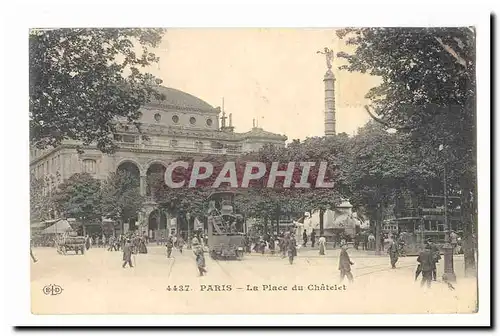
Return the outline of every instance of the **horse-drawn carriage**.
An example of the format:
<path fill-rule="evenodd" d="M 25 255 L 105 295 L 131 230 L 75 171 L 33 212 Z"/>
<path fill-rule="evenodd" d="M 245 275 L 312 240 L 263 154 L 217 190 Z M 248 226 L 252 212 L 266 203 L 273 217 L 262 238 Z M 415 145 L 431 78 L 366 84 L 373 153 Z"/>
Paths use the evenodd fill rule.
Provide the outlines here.
<path fill-rule="evenodd" d="M 85 252 L 85 237 L 79 236 L 75 236 L 64 234 L 57 238 L 56 239 L 55 243 L 57 251 L 60 254 L 66 255 L 68 251 L 73 251 L 77 254 L 81 252 L 82 256 Z"/>

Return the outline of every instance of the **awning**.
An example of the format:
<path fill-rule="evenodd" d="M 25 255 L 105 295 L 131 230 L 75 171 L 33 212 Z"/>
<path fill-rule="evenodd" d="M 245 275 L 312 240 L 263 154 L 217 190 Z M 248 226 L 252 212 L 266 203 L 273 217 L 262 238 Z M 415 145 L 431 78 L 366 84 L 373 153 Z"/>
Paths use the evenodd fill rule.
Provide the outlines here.
<path fill-rule="evenodd" d="M 67 220 L 60 220 L 56 222 L 56 223 L 49 227 L 45 229 L 40 233 L 45 234 L 52 234 L 63 233 L 68 231 L 72 231 L 72 229 L 70 225 Z"/>

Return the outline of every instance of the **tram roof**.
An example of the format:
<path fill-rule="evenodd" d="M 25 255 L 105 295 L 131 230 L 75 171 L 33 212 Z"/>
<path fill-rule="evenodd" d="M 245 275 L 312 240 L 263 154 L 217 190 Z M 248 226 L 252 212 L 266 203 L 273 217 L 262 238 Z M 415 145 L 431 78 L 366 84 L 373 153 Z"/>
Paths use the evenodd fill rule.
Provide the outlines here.
<path fill-rule="evenodd" d="M 220 196 L 228 195 L 235 196 L 239 194 L 240 193 L 233 190 L 216 190 L 218 191 L 213 191 L 207 198 L 207 199 L 211 199 L 215 197 Z"/>
<path fill-rule="evenodd" d="M 418 220 L 422 218 L 423 217 L 402 217 L 400 218 L 393 219 L 389 220 L 392 222 L 396 222 L 408 220 Z"/>

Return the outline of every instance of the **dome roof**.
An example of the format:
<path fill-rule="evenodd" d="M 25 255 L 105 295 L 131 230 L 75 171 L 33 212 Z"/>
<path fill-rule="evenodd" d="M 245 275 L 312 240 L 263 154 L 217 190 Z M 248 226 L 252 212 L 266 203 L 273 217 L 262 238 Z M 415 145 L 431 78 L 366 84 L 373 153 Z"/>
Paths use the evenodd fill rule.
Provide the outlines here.
<path fill-rule="evenodd" d="M 176 89 L 159 86 L 155 89 L 161 94 L 163 94 L 165 99 L 163 100 L 152 99 L 147 105 L 158 105 L 168 107 L 173 107 L 181 109 L 201 111 L 213 111 L 214 107 L 209 104 L 201 99 L 188 93 Z"/>

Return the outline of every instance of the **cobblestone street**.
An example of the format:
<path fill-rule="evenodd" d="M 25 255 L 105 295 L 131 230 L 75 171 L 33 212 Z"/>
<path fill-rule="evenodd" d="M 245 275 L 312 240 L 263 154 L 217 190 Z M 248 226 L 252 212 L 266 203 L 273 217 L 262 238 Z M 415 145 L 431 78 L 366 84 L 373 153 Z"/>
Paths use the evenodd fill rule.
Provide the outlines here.
<path fill-rule="evenodd" d="M 170 259 L 166 259 L 164 247 L 150 245 L 148 254 L 133 255 L 134 268 L 122 269 L 122 252 L 109 252 L 102 248 L 92 248 L 83 255 L 59 255 L 53 248 L 34 248 L 34 253 L 39 261 L 31 265 L 32 312 L 36 314 L 82 314 L 86 313 L 117 314 L 171 314 L 194 313 L 241 314 L 250 313 L 444 313 L 472 313 L 476 306 L 476 280 L 463 277 L 463 256 L 455 256 L 455 269 L 457 276 L 456 290 L 451 290 L 440 280 L 443 264 L 438 264 L 438 281 L 433 283 L 430 289 L 422 288 L 413 280 L 416 264 L 416 256 L 400 258 L 397 269 L 390 269 L 388 255 L 376 256 L 371 252 L 349 250 L 354 265 L 352 270 L 355 280 L 353 284 L 339 282 L 338 261 L 339 250 L 330 250 L 326 256 L 319 256 L 316 250 L 301 250 L 293 265 L 278 256 L 252 254 L 247 256 L 241 261 L 233 260 L 215 261 L 206 256 L 208 274 L 204 277 L 198 276 L 192 251 L 186 249 L 182 255 L 175 249 Z M 51 284 L 60 285 L 64 291 L 59 295 L 44 295 L 43 287 Z"/>

